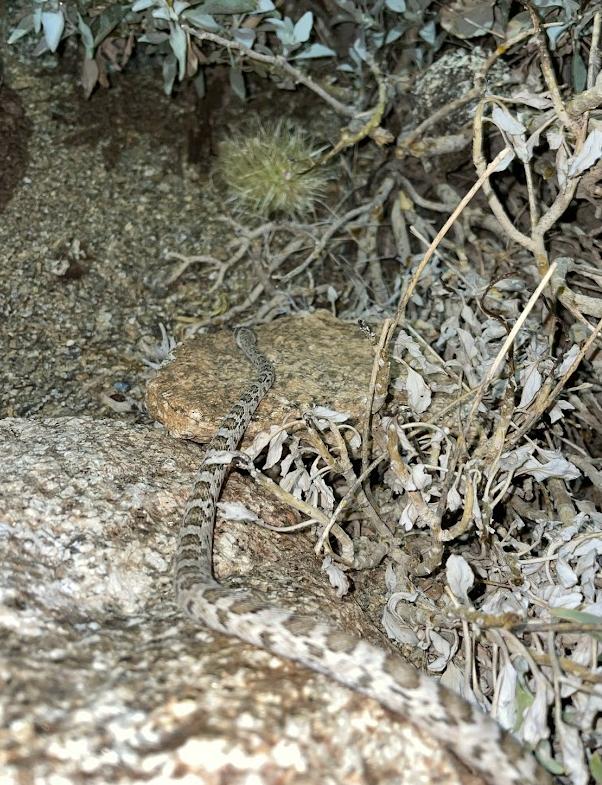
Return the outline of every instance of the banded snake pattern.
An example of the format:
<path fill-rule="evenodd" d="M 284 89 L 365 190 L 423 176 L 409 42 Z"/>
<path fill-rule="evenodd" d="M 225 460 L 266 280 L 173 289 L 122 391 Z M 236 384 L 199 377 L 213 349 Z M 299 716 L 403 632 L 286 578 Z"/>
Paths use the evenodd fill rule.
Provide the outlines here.
<path fill-rule="evenodd" d="M 228 469 L 227 464 L 215 461 L 216 454 L 236 449 L 258 405 L 274 382 L 274 365 L 257 349 L 255 333 L 244 326 L 236 331 L 236 344 L 254 368 L 256 375 L 221 423 L 205 452 L 179 531 L 175 562 L 175 591 L 178 605 L 193 621 L 230 636 L 234 636 L 285 658 L 296 661 L 341 683 L 355 691 L 371 697 L 395 713 L 404 717 L 436 739 L 491 785 L 551 785 L 552 779 L 520 743 L 476 707 L 408 664 L 402 659 L 311 617 L 301 616 L 268 604 L 261 597 L 222 586 L 212 575 L 212 554 L 216 506 Z"/>

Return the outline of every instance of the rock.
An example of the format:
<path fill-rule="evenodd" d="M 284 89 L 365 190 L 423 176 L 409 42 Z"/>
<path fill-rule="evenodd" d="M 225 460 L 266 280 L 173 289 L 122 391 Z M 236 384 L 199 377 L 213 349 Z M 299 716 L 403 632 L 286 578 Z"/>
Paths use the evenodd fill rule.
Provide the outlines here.
<path fill-rule="evenodd" d="M 413 104 L 411 115 L 411 125 L 417 125 L 429 117 L 442 107 L 465 95 L 474 85 L 475 75 L 480 72 L 486 60 L 486 54 L 480 48 L 474 48 L 467 51 L 460 49 L 448 52 L 439 58 L 419 74 L 412 90 Z M 430 131 L 442 134 L 458 132 L 463 125 L 472 121 L 477 99 L 448 115 Z M 512 82 L 512 71 L 502 60 L 497 60 L 487 73 L 486 82 L 487 87 L 491 92 L 506 95 Z"/>
<path fill-rule="evenodd" d="M 276 366 L 276 383 L 260 406 L 246 435 L 246 443 L 271 424 L 280 424 L 285 417 L 300 416 L 308 406 L 321 405 L 349 414 L 356 422 L 361 422 L 366 412 L 366 401 L 373 360 L 373 348 L 356 325 L 340 321 L 325 311 L 283 318 L 257 328 L 258 344 Z M 206 441 L 212 436 L 218 420 L 223 416 L 245 387 L 252 375 L 252 368 L 236 346 L 232 332 L 220 331 L 187 341 L 177 348 L 174 360 L 160 371 L 147 387 L 147 407 L 151 416 L 165 425 L 172 435 Z"/>
<path fill-rule="evenodd" d="M 476 783 L 438 745 L 376 703 L 296 664 L 193 625 L 180 616 L 173 605 L 171 567 L 177 527 L 199 457 L 198 447 L 173 440 L 157 429 L 105 420 L 59 418 L 42 420 L 8 419 L 0 421 L 4 460 L 0 464 L 0 719 L 0 764 L 2 785 L 57 783 L 169 783 L 322 785 L 326 783 L 433 784 Z M 216 568 L 219 578 L 235 573 L 256 588 L 265 586 L 272 600 L 336 619 L 341 626 L 387 645 L 365 619 L 354 599 L 337 600 L 314 558 L 308 558 L 309 543 L 301 534 L 278 536 L 247 523 L 220 524 L 216 541 Z M 236 498 L 271 522 L 290 523 L 289 513 L 263 498 L 252 484 L 232 473 L 224 498 Z"/>

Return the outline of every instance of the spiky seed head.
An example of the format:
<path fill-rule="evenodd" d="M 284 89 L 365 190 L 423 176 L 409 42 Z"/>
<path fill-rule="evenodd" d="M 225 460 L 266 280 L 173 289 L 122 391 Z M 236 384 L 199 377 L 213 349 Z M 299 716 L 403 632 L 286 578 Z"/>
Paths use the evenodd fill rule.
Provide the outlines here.
<path fill-rule="evenodd" d="M 306 135 L 302 130 L 280 120 L 274 124 L 260 125 L 245 133 L 223 141 L 219 148 L 218 172 L 229 190 L 231 200 L 241 208 L 266 217 L 279 216 L 300 218 L 313 212 L 317 201 L 323 195 L 328 178 L 327 172 L 321 168 L 308 170 L 315 161 L 315 153 Z"/>

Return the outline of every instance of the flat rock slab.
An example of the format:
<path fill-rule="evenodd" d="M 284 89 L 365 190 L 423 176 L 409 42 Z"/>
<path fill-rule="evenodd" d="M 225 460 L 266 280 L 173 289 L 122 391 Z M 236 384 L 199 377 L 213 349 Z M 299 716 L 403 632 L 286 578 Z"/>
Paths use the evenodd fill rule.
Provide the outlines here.
<path fill-rule="evenodd" d="M 246 442 L 270 425 L 281 423 L 285 417 L 297 416 L 312 405 L 322 405 L 347 414 L 360 424 L 366 412 L 366 402 L 374 354 L 372 346 L 356 325 L 340 321 L 324 310 L 309 314 L 283 318 L 257 328 L 258 343 L 276 367 L 276 383 L 260 406 L 246 435 Z M 147 405 L 150 415 L 164 425 L 173 436 L 203 441 L 209 440 L 215 431 L 216 425 L 245 388 L 253 373 L 252 368 L 237 347 L 232 332 L 221 331 L 195 338 L 180 345 L 176 350 L 174 360 L 160 371 L 147 387 Z"/>
<path fill-rule="evenodd" d="M 177 528 L 201 451 L 194 445 L 175 441 L 157 429 L 89 418 L 0 419 L 0 438 L 6 459 L 0 463 L 0 778 L 2 785 L 85 785 L 130 784 L 243 785 L 474 785 L 479 782 L 456 764 L 440 745 L 380 705 L 294 663 L 188 622 L 176 610 L 172 601 L 172 560 Z M 218 521 L 214 564 L 220 579 L 236 574 L 243 583 L 268 593 L 268 599 L 300 612 L 335 620 L 342 628 L 372 640 L 380 638 L 351 597 L 339 601 L 311 552 L 311 543 L 300 534 L 279 536 L 246 523 Z M 224 498 L 237 499 L 268 521 L 290 522 L 283 507 L 263 499 L 254 486 L 233 471 Z"/>

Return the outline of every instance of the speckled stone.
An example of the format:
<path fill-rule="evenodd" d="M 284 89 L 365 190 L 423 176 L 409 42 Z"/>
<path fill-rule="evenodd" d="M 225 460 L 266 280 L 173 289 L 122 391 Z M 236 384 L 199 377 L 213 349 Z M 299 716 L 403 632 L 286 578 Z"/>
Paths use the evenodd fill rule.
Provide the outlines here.
<path fill-rule="evenodd" d="M 139 783 L 209 785 L 306 785 L 378 783 L 382 785 L 479 785 L 435 742 L 376 703 L 294 663 L 191 624 L 176 611 L 172 599 L 172 560 L 176 530 L 200 450 L 194 445 L 176 441 L 157 429 L 89 418 L 11 419 L 0 420 L 0 440 L 8 460 L 0 463 L 0 779 L 3 785 Z M 367 621 L 357 602 L 341 601 L 329 587 L 304 535 L 282 536 L 242 523 L 220 523 L 216 540 L 216 570 L 220 578 L 242 572 L 244 583 L 257 589 L 264 585 L 271 601 L 335 620 L 344 629 L 387 644 Z M 232 496 L 262 515 L 266 523 L 276 517 L 289 524 L 281 505 L 266 502 L 256 488 L 232 473 Z"/>
<path fill-rule="evenodd" d="M 273 323 L 261 326 L 256 330 L 259 346 L 276 365 L 276 383 L 261 404 L 246 435 L 247 442 L 271 424 L 280 424 L 285 417 L 300 416 L 309 406 L 320 405 L 348 414 L 355 423 L 361 423 L 366 413 L 366 402 L 373 360 L 373 348 L 356 325 L 340 321 L 323 310 L 308 314 L 282 318 Z M 176 349 L 174 361 L 160 370 L 147 386 L 147 407 L 151 416 L 165 425 L 172 435 L 206 442 L 213 434 L 217 423 L 243 390 L 252 374 L 252 369 L 236 346 L 232 333 L 226 330 L 188 340 Z"/>

